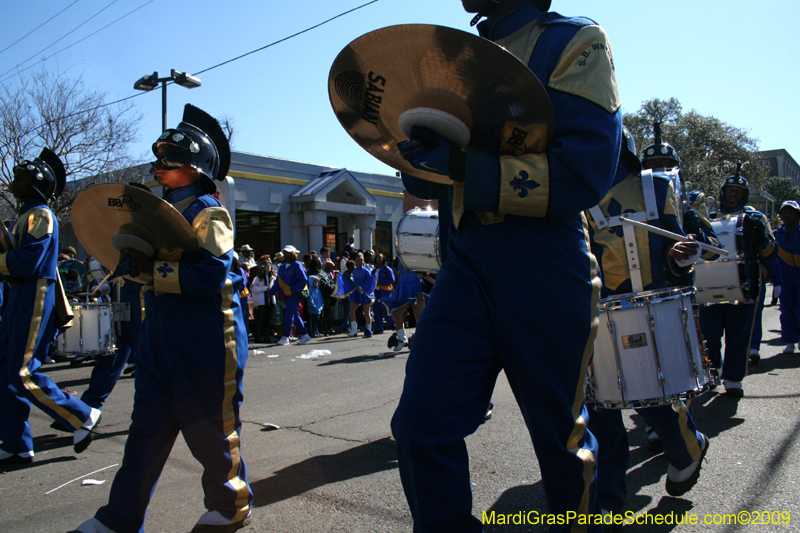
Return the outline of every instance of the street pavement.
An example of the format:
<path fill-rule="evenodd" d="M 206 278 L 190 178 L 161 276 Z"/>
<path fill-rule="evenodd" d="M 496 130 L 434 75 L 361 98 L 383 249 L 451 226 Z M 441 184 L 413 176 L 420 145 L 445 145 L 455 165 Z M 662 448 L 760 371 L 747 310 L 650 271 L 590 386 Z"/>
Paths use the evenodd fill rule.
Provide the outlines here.
<path fill-rule="evenodd" d="M 400 481 L 389 423 L 401 393 L 408 351 L 386 353 L 388 333 L 368 339 L 337 336 L 316 339 L 304 346 L 253 346 L 246 370 L 242 446 L 254 495 L 252 521 L 242 532 L 308 533 L 327 532 L 411 532 L 412 524 Z M 762 361 L 744 381 L 745 397 L 737 401 L 724 395 L 721 387 L 694 400 L 693 410 L 698 427 L 712 439 L 697 487 L 681 498 L 668 497 L 664 489 L 668 463 L 666 457 L 645 450 L 644 421 L 633 411 L 624 411 L 631 451 L 627 508 L 635 517 L 646 512 L 652 515 L 695 514 L 699 525 L 625 525 L 623 532 L 800 531 L 800 450 L 797 437 L 800 430 L 800 354 L 782 354 L 777 306 L 765 308 Z M 35 408 L 30 413 L 37 454 L 33 465 L 0 469 L 0 533 L 65 532 L 78 526 L 107 501 L 110 485 L 122 459 L 133 400 L 133 379 L 123 377 L 107 402 L 96 439 L 84 454 L 73 454 L 70 435 L 50 429 L 51 419 Z M 502 372 L 494 393 L 495 415 L 468 439 L 476 516 L 481 517 L 483 512 L 516 516 L 546 509 L 540 472 L 522 417 Z M 144 528 L 149 532 L 188 532 L 204 510 L 200 466 L 179 437 L 153 496 Z M 64 388 L 79 394 L 87 387 L 90 366 L 46 365 L 44 370 Z M 781 525 L 703 525 L 704 517 L 744 512 L 773 512 L 772 519 L 783 517 Z M 543 525 L 486 525 L 486 533 L 548 531 Z M 330 355 L 302 359 L 313 350 L 330 350 Z M 278 424 L 279 430 L 263 431 L 264 423 Z M 763 522 L 767 515 L 751 514 L 751 520 Z M 103 483 L 84 485 L 87 479 Z"/>

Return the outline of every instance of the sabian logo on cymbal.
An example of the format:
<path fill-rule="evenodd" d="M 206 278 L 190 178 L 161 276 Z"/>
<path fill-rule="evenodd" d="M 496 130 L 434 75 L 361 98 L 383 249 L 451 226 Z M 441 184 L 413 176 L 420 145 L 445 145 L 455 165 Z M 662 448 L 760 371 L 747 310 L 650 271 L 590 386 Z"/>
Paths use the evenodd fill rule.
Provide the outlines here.
<path fill-rule="evenodd" d="M 361 119 L 376 125 L 380 117 L 380 110 L 383 99 L 382 95 L 385 91 L 386 79 L 372 71 L 367 74 L 355 71 L 344 71 L 335 78 L 335 88 L 338 95 L 349 108 L 361 115 Z"/>
<path fill-rule="evenodd" d="M 128 195 L 123 195 L 116 198 L 108 198 L 108 205 L 111 207 L 117 207 L 124 211 L 138 211 L 142 204 L 133 200 L 132 196 Z"/>

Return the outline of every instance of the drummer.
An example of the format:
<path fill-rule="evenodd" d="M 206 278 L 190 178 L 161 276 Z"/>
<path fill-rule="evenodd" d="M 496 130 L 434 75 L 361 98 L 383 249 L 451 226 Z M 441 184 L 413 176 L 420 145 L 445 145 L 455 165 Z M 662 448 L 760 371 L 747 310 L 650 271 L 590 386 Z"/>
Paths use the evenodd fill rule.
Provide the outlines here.
<path fill-rule="evenodd" d="M 646 212 L 646 197 L 656 198 L 657 218 L 647 221 L 651 225 L 682 235 L 683 231 L 678 222 L 678 202 L 669 178 L 662 174 L 653 174 L 651 180 L 643 180 L 633 138 L 625 127 L 619 166 L 611 189 L 598 206 L 587 212 L 593 253 L 599 261 L 603 283 L 602 296 L 607 297 L 634 292 L 632 274 L 628 264 L 628 252 L 622 226 L 598 228 L 598 219 L 603 220 L 625 213 Z M 708 449 L 709 439 L 697 430 L 691 415 L 683 402 L 677 402 L 672 405 L 635 409 L 660 436 L 669 459 L 666 489 L 671 496 L 679 496 L 689 491 L 697 482 L 704 457 Z M 590 413 L 589 428 L 598 440 L 598 496 L 603 510 L 617 514 L 622 512 L 626 496 L 626 472 L 629 462 L 629 447 L 621 410 L 597 409 Z M 635 229 L 635 236 L 639 255 L 641 290 L 663 289 L 669 285 L 668 279 L 680 279 L 687 273 L 694 258 L 699 257 L 700 248 L 694 243 L 676 242 L 642 229 Z"/>
<path fill-rule="evenodd" d="M 32 403 L 73 432 L 73 445 L 76 453 L 83 452 L 92 440 L 92 430 L 100 418 L 100 411 L 61 390 L 50 378 L 39 371 L 47 356 L 47 351 L 56 329 L 66 324 L 67 303 L 59 279 L 56 260 L 59 248 L 58 222 L 47 202 L 60 195 L 64 188 L 66 173 L 63 164 L 53 152 L 45 148 L 38 159 L 25 161 L 14 167 L 14 178 L 9 188 L 21 207 L 21 216 L 12 229 L 17 245 L 12 249 L 0 254 L 0 274 L 10 285 L 3 318 L 0 324 L 0 442 L 0 464 L 31 464 L 34 454 L 33 439 L 28 419 Z"/>
<path fill-rule="evenodd" d="M 480 152 L 466 152 L 431 131 L 413 130 L 411 142 L 420 141 L 426 148 L 420 153 L 403 153 L 415 168 L 443 174 L 455 182 L 449 252 L 417 328 L 407 366 L 403 393 L 391 424 L 397 443 L 400 474 L 417 531 L 481 532 L 484 526 L 472 514 L 472 491 L 465 438 L 483 423 L 497 376 L 503 369 L 518 400 L 538 456 L 550 513 L 599 513 L 593 485 L 596 443 L 584 426 L 588 415 L 583 402 L 586 371 L 595 334 L 600 283 L 580 212 L 598 202 L 607 191 L 616 170 L 621 126 L 621 112 L 610 50 L 604 30 L 592 21 L 549 13 L 549 0 L 462 0 L 465 11 L 489 18 L 479 25 L 480 34 L 512 50 L 542 81 L 555 109 L 554 138 L 548 150 L 503 156 Z M 517 278 L 508 278 L 508 266 L 485 250 L 519 250 L 518 262 L 529 267 L 529 275 L 521 288 Z M 526 298 L 509 300 L 509 291 L 523 290 Z M 552 531 L 568 531 L 572 525 L 553 526 Z M 546 314 L 530 314 L 530 308 L 548 309 Z M 583 51 L 588 62 L 573 60 Z M 490 69 L 488 61 L 478 68 Z"/>
<path fill-rule="evenodd" d="M 714 304 L 700 307 L 700 319 L 701 329 L 706 342 L 712 366 L 716 368 L 722 368 L 722 377 L 727 396 L 740 399 L 744 395 L 742 381 L 747 374 L 748 360 L 754 328 L 761 328 L 758 307 L 763 300 L 763 290 L 758 302 L 740 302 L 736 304 Z M 728 215 L 745 214 L 753 224 L 752 243 L 757 253 L 760 266 L 767 274 L 777 275 L 776 264 L 778 254 L 769 221 L 765 215 L 746 204 L 749 196 L 749 185 L 747 179 L 741 176 L 740 164 L 735 175 L 728 177 L 721 186 L 719 196 L 720 211 L 711 214 L 712 220 Z M 721 351 L 723 333 L 725 337 L 725 355 L 723 360 Z"/>
<path fill-rule="evenodd" d="M 80 533 L 141 531 L 151 495 L 179 432 L 204 468 L 202 482 L 207 512 L 200 517 L 192 532 L 232 532 L 247 525 L 253 495 L 247 481 L 247 469 L 240 450 L 241 422 L 239 411 L 243 399 L 242 380 L 249 347 L 237 296 L 243 282 L 238 274 L 229 272 L 233 256 L 233 225 L 227 210 L 212 195 L 216 188 L 213 180 L 224 180 L 231 160 L 227 139 L 216 120 L 193 106 L 187 104 L 182 121 L 176 129 L 167 129 L 152 146 L 157 159 L 153 164 L 156 179 L 165 189 L 165 198 L 181 213 L 196 233 L 199 249 L 175 251 L 154 261 L 138 251 L 126 249 L 122 255 L 132 257 L 136 267 L 131 272 L 128 259 L 123 258 L 120 268 L 128 267 L 128 275 L 151 274 L 154 284 L 144 287 L 146 317 L 140 334 L 136 371 L 136 391 L 131 425 L 122 464 L 111 487 L 109 503 L 76 530 Z"/>

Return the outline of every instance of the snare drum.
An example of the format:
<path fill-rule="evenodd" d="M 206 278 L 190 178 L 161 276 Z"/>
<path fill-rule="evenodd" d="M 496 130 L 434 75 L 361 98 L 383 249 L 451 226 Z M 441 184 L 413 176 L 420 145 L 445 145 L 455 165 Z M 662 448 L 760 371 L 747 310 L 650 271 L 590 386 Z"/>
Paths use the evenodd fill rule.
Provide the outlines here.
<path fill-rule="evenodd" d="M 439 223 L 437 210 L 414 208 L 405 214 L 398 225 L 396 233 L 396 243 L 397 255 L 404 268 L 410 271 L 436 273 L 441 269 L 441 263 L 439 251 Z"/>
<path fill-rule="evenodd" d="M 600 326 L 594 348 L 593 362 L 589 370 L 587 401 L 597 408 L 608 409 L 640 408 L 667 405 L 705 392 L 709 385 L 709 369 L 698 327 L 697 309 L 694 305 L 694 291 L 690 287 L 622 295 L 600 301 Z"/>
<path fill-rule="evenodd" d="M 743 228 L 746 215 L 739 215 L 729 215 L 717 220 L 712 221 L 712 227 L 715 232 L 721 247 L 729 251 L 730 255 L 714 261 L 701 261 L 694 265 L 694 282 L 697 292 L 696 297 L 698 304 L 707 305 L 726 303 L 734 304 L 741 303 L 752 303 L 758 298 L 760 290 L 759 264 L 748 251 L 747 236 Z"/>
<path fill-rule="evenodd" d="M 111 303 L 80 302 L 72 304 L 72 311 L 74 315 L 73 325 L 57 338 L 56 354 L 61 355 L 85 356 L 90 355 L 110 355 L 116 350 L 113 325 Z"/>

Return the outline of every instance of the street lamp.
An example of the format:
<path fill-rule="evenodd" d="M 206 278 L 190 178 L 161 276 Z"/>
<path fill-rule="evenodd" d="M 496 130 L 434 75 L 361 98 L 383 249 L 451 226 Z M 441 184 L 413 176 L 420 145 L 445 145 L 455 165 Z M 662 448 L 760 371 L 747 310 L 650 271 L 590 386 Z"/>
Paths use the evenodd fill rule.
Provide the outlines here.
<path fill-rule="evenodd" d="M 162 131 L 167 130 L 167 83 L 171 81 L 186 88 L 191 89 L 201 86 L 201 79 L 184 72 L 179 72 L 172 68 L 170 77 L 158 78 L 158 71 L 144 76 L 135 82 L 134 89 L 145 91 L 150 91 L 158 87 L 161 82 L 162 90 Z"/>

